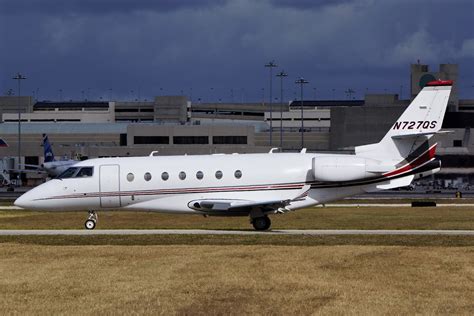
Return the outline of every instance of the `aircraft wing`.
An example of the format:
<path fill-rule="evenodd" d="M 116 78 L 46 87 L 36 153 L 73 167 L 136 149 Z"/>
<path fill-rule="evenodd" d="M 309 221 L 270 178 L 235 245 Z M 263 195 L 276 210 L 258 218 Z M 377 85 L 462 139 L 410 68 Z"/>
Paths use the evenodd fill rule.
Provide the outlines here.
<path fill-rule="evenodd" d="M 238 214 L 248 214 L 254 209 L 258 209 L 265 213 L 273 212 L 282 213 L 289 211 L 287 207 L 291 202 L 304 200 L 306 197 L 310 189 L 310 185 L 304 185 L 298 194 L 298 195 L 291 199 L 263 200 L 259 201 L 238 199 L 202 199 L 190 201 L 188 204 L 189 208 L 209 214 L 216 215 L 228 215 L 229 213 Z"/>
<path fill-rule="evenodd" d="M 2 170 L 5 172 L 22 173 L 33 173 L 38 174 L 47 173 L 43 170 L 37 169 L 6 169 Z"/>
<path fill-rule="evenodd" d="M 291 201 L 290 199 L 284 200 L 277 200 L 255 201 L 248 200 L 228 199 L 203 199 L 199 200 L 194 200 L 189 202 L 188 205 L 190 208 L 206 213 L 216 213 L 226 211 L 239 213 L 242 212 L 246 213 L 251 211 L 254 208 L 258 208 L 265 212 L 272 211 L 282 208 L 284 208 L 289 205 Z"/>
<path fill-rule="evenodd" d="M 42 169 L 42 166 L 41 165 L 27 164 L 20 164 L 20 166 L 32 168 L 38 169 Z"/>

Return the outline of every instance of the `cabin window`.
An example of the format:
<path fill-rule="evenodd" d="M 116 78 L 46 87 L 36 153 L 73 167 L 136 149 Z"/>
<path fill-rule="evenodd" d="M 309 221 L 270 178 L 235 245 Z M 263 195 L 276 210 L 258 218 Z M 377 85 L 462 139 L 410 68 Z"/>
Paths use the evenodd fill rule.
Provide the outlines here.
<path fill-rule="evenodd" d="M 223 175 L 222 171 L 218 170 L 220 171 L 216 171 L 215 176 L 217 179 L 221 179 L 223 176 Z"/>
<path fill-rule="evenodd" d="M 128 181 L 131 182 L 134 180 L 134 174 L 132 173 L 128 173 L 126 178 L 127 178 Z"/>
<path fill-rule="evenodd" d="M 167 172 L 163 172 L 161 176 L 162 180 L 166 181 L 167 180 L 169 179 L 169 174 Z"/>
<path fill-rule="evenodd" d="M 236 170 L 234 174 L 235 178 L 240 179 L 242 176 L 242 172 L 240 170 Z"/>
<path fill-rule="evenodd" d="M 77 173 L 75 176 L 76 178 L 87 177 L 92 177 L 93 173 L 93 167 L 82 167 Z"/>
<path fill-rule="evenodd" d="M 182 170 L 179 174 L 179 179 L 184 180 L 186 177 L 186 173 L 183 171 Z"/>
<path fill-rule="evenodd" d="M 144 174 L 144 177 L 145 181 L 150 181 L 152 177 L 150 173 L 148 172 Z"/>
<path fill-rule="evenodd" d="M 204 176 L 202 171 L 198 171 L 196 174 L 196 178 L 200 180 L 204 179 L 203 178 L 203 176 Z"/>
<path fill-rule="evenodd" d="M 73 177 L 76 173 L 79 168 L 77 167 L 71 167 L 67 169 L 61 174 L 56 178 L 60 179 L 64 179 Z"/>

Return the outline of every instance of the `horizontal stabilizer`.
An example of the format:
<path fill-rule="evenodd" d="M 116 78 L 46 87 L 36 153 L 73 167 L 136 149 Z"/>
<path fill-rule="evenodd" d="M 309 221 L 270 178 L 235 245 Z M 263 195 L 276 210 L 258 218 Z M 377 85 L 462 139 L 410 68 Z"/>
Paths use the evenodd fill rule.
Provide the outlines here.
<path fill-rule="evenodd" d="M 373 184 L 366 187 L 364 189 L 367 193 L 372 192 L 377 192 L 377 191 L 390 189 L 407 186 L 410 185 L 413 180 L 415 176 L 414 175 L 410 175 L 404 177 L 388 180 L 384 182 L 380 183 Z"/>
<path fill-rule="evenodd" d="M 407 134 L 395 135 L 391 136 L 391 138 L 396 139 L 408 138 L 413 137 L 426 136 L 430 136 L 438 134 L 445 134 L 454 133 L 454 131 L 438 131 L 436 132 L 415 133 Z"/>

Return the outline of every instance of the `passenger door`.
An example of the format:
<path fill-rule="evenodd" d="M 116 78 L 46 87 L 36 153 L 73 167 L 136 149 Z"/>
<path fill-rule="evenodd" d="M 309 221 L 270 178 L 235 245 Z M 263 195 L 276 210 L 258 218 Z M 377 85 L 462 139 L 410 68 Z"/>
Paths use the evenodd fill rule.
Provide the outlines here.
<path fill-rule="evenodd" d="M 120 169 L 119 165 L 100 165 L 100 179 L 99 183 L 100 193 L 100 199 L 101 207 L 106 208 L 115 208 L 121 206 L 120 189 L 120 182 L 119 173 Z"/>

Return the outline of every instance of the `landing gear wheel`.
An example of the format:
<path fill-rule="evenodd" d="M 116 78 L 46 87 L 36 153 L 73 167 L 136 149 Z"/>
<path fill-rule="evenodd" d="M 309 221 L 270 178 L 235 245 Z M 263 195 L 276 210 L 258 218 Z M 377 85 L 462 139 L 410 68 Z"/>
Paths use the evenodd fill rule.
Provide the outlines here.
<path fill-rule="evenodd" d="M 94 211 L 90 211 L 89 210 L 88 215 L 89 213 L 88 218 L 85 223 L 84 225 L 86 229 L 91 230 L 95 228 L 97 223 L 98 219 L 97 213 Z"/>
<path fill-rule="evenodd" d="M 269 217 L 267 216 L 262 216 L 264 217 L 259 217 L 252 219 L 252 224 L 256 231 L 264 231 L 269 229 L 271 225 L 271 221 Z"/>
<path fill-rule="evenodd" d="M 95 228 L 96 224 L 97 223 L 93 220 L 86 220 L 85 224 L 85 228 L 89 230 L 91 230 Z"/>

